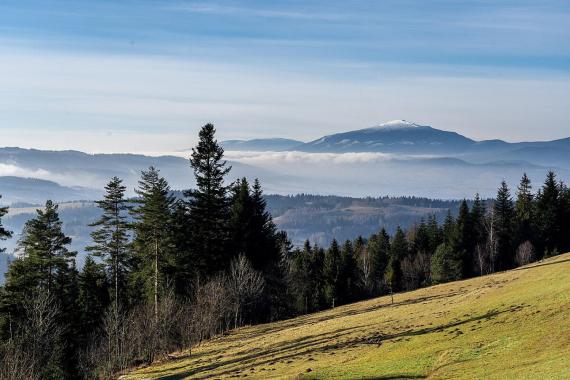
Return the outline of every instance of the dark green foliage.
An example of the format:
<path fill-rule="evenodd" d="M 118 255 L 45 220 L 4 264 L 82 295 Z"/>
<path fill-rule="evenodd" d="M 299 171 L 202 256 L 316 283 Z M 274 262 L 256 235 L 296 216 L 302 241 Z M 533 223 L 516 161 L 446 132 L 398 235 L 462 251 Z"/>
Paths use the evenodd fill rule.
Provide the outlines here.
<path fill-rule="evenodd" d="M 385 277 L 387 284 L 392 291 L 397 291 L 401 289 L 402 285 L 402 279 L 401 262 L 409 253 L 407 240 L 403 230 L 399 227 L 398 227 L 390 245 L 390 252 L 387 270 L 386 271 Z"/>
<path fill-rule="evenodd" d="M 76 252 L 69 251 L 67 247 L 72 241 L 62 231 L 62 223 L 57 212 L 58 206 L 47 200 L 44 210 L 37 210 L 37 217 L 28 221 L 24 228 L 23 235 L 19 243 L 19 248 L 22 258 L 16 260 L 18 269 L 8 271 L 6 279 L 6 290 L 19 293 L 22 297 L 26 294 L 41 288 L 49 294 L 57 289 L 60 284 L 61 277 L 67 274 L 71 268 Z"/>
<path fill-rule="evenodd" d="M 339 302 L 339 297 L 341 292 L 342 280 L 342 258 L 340 249 L 336 240 L 333 240 L 329 248 L 325 253 L 323 265 L 324 287 L 325 300 L 329 306 L 333 306 Z"/>
<path fill-rule="evenodd" d="M 360 288 L 359 278 L 357 270 L 357 265 L 354 247 L 351 241 L 347 240 L 343 245 L 341 252 L 339 288 L 338 289 L 338 304 L 344 304 L 355 300 L 359 298 Z"/>
<path fill-rule="evenodd" d="M 47 200 L 45 210 L 37 210 L 37 216 L 26 223 L 19 245 L 20 257 L 13 261 L 6 275 L 6 283 L 3 290 L 0 305 L 0 312 L 9 321 L 1 328 L 10 330 L 1 332 L 5 336 L 27 335 L 26 329 L 29 322 L 31 310 L 39 310 L 39 305 L 31 306 L 30 303 L 43 297 L 42 313 L 51 313 L 50 322 L 60 332 L 47 343 L 38 343 L 32 335 L 32 345 L 38 344 L 37 348 L 29 348 L 37 355 L 41 345 L 48 344 L 44 349 L 50 349 L 53 353 L 41 360 L 39 365 L 43 368 L 42 378 L 69 378 L 76 371 L 74 356 L 78 346 L 78 323 L 77 302 L 79 289 L 74 257 L 76 253 L 68 250 L 66 246 L 72 242 L 63 232 L 56 205 Z M 57 312 L 52 311 L 57 307 Z"/>
<path fill-rule="evenodd" d="M 254 183 L 253 189 L 251 189 L 247 180 L 244 178 L 235 182 L 233 187 L 229 221 L 229 227 L 231 239 L 231 245 L 232 255 L 244 254 L 250 261 L 256 270 L 268 270 L 270 266 L 278 261 L 278 253 L 276 235 L 276 228 L 272 220 L 271 216 L 266 210 L 266 203 L 263 197 L 260 182 L 256 179 Z"/>
<path fill-rule="evenodd" d="M 485 220 L 485 216 L 486 212 L 485 205 L 481 199 L 480 200 L 479 194 L 476 194 L 473 203 L 471 210 L 471 215 L 470 215 L 473 231 L 472 231 L 474 243 L 475 245 L 483 243 L 486 237 L 485 235 L 486 233 L 484 224 Z"/>
<path fill-rule="evenodd" d="M 176 294 L 185 297 L 191 296 L 192 292 L 192 285 L 199 278 L 199 274 L 198 270 L 204 266 L 199 265 L 200 256 L 195 252 L 191 248 L 193 241 L 192 231 L 189 214 L 190 214 L 186 201 L 178 200 L 175 203 L 171 221 L 172 235 L 172 244 L 176 247 L 173 258 L 175 270 L 173 274 L 173 284 Z"/>
<path fill-rule="evenodd" d="M 453 248 L 449 244 L 443 243 L 437 249 L 431 260 L 431 273 L 432 283 L 437 284 L 457 280 L 462 278 L 462 266 L 463 264 L 462 259 Z"/>
<path fill-rule="evenodd" d="M 101 218 L 91 225 L 97 228 L 91 233 L 93 245 L 86 248 L 87 251 L 92 252 L 93 255 L 102 259 L 105 265 L 113 289 L 111 297 L 117 309 L 121 308 L 123 301 L 126 297 L 127 277 L 132 263 L 129 239 L 129 232 L 130 226 L 127 213 L 129 209 L 125 195 L 126 187 L 122 185 L 122 181 L 114 176 L 105 188 L 106 192 L 104 199 L 96 202 L 98 206 L 102 211 Z"/>
<path fill-rule="evenodd" d="M 531 242 L 535 242 L 535 236 L 536 232 L 534 227 L 535 225 L 536 216 L 534 200 L 534 196 L 532 193 L 532 186 L 530 180 L 525 173 L 521 179 L 520 183 L 517 190 L 517 198 L 515 204 L 515 211 L 517 224 L 516 239 L 517 245 L 527 240 Z"/>
<path fill-rule="evenodd" d="M 371 278 L 373 287 L 372 290 L 373 294 L 380 294 L 383 289 L 385 281 L 384 280 L 384 275 L 388 262 L 390 247 L 390 238 L 385 229 L 383 227 L 379 233 L 371 236 L 369 240 L 366 248 L 369 252 L 372 262 Z"/>
<path fill-rule="evenodd" d="M 318 299 L 315 301 L 315 295 L 320 290 L 315 286 L 316 281 L 321 275 L 314 276 L 315 264 L 316 260 L 313 257 L 313 249 L 308 241 L 304 245 L 303 249 L 297 249 L 293 251 L 290 258 L 285 258 L 288 268 L 287 273 L 288 281 L 288 285 L 292 299 L 292 306 L 295 313 L 306 313 L 311 311 L 318 310 Z M 318 247 L 316 250 L 320 256 Z"/>
<path fill-rule="evenodd" d="M 87 257 L 82 270 L 79 276 L 79 294 L 78 301 L 82 333 L 92 334 L 99 329 L 103 320 L 103 316 L 110 303 L 110 295 L 109 293 L 110 285 L 103 265 L 96 263 L 91 257 Z"/>
<path fill-rule="evenodd" d="M 228 247 L 229 238 L 228 219 L 228 201 L 227 197 L 228 189 L 224 184 L 225 175 L 230 171 L 231 167 L 226 167 L 226 163 L 223 159 L 223 149 L 217 142 L 214 135 L 216 130 L 212 124 L 207 124 L 200 130 L 198 145 L 193 149 L 189 164 L 193 167 L 196 184 L 196 189 L 185 193 L 190 198 L 189 205 L 189 221 L 192 235 L 191 250 L 195 253 L 200 255 L 200 259 L 196 264 L 201 266 L 201 271 L 205 274 L 211 274 L 228 267 L 231 257 Z"/>
<path fill-rule="evenodd" d="M 475 259 L 475 245 L 473 235 L 473 223 L 469 209 L 466 200 L 463 200 L 460 205 L 459 214 L 457 218 L 456 225 L 457 231 L 455 237 L 455 242 L 453 242 L 452 249 L 454 250 L 458 260 L 459 260 L 462 273 L 462 277 L 466 278 L 473 276 L 472 265 Z"/>
<path fill-rule="evenodd" d="M 564 239 L 561 227 L 563 223 L 562 218 L 562 210 L 564 209 L 561 204 L 561 187 L 557 180 L 554 172 L 549 171 L 542 188 L 537 195 L 537 208 L 538 227 L 541 243 L 539 246 L 538 256 L 543 256 L 553 252 L 562 248 L 562 243 Z"/>
<path fill-rule="evenodd" d="M 0 241 L 3 240 L 10 238 L 12 235 L 11 231 L 6 230 L 3 226 L 2 223 L 2 217 L 4 217 L 8 212 L 8 207 L 0 207 Z M 4 252 L 4 248 L 0 247 L 0 253 Z M 0 194 L 0 198 L 1 200 L 1 196 Z"/>
<path fill-rule="evenodd" d="M 496 200 L 493 206 L 493 225 L 497 238 L 497 255 L 495 268 L 498 270 L 504 270 L 514 267 L 514 256 L 516 247 L 514 247 L 515 217 L 515 211 L 509 188 L 504 180 L 501 185 L 498 191 Z"/>
<path fill-rule="evenodd" d="M 133 285 L 139 288 L 147 299 L 153 299 L 155 307 L 155 313 L 158 313 L 158 299 L 172 279 L 172 265 L 174 261 L 174 248 L 172 240 L 172 214 L 175 201 L 171 194 L 167 181 L 159 175 L 159 171 L 151 166 L 148 171 L 142 171 L 137 192 L 136 207 L 131 210 L 135 221 L 133 225 L 135 234 L 133 243 L 135 259 L 135 267 L 133 271 Z"/>

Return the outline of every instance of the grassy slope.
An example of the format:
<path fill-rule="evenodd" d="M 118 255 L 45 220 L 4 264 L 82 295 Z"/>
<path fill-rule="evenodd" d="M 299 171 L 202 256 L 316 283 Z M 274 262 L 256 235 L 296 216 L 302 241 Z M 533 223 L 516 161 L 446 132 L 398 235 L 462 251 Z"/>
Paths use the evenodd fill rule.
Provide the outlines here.
<path fill-rule="evenodd" d="M 525 268 L 478 278 L 431 287 L 395 296 L 395 303 L 391 306 L 389 297 L 383 297 L 277 323 L 243 328 L 204 344 L 188 353 L 181 353 L 177 360 L 141 369 L 129 375 L 128 379 L 161 378 L 165 379 L 242 377 L 255 378 L 301 378 L 314 379 L 349 378 L 391 379 L 400 378 L 494 378 L 499 379 L 570 378 L 570 253 Z"/>

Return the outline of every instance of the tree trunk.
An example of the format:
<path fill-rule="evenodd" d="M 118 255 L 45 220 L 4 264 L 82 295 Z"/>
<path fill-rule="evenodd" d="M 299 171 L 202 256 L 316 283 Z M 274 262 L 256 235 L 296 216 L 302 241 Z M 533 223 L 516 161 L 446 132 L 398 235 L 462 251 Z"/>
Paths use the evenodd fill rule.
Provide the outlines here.
<path fill-rule="evenodd" d="M 156 239 L 155 242 L 155 268 L 154 289 L 154 306 L 155 322 L 158 323 L 158 274 L 159 276 L 158 269 L 158 239 Z"/>

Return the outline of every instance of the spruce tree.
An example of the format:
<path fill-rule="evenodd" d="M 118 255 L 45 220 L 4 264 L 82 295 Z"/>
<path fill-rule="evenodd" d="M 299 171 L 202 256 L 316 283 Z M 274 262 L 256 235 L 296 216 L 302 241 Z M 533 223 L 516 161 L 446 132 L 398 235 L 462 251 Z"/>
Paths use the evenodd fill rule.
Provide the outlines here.
<path fill-rule="evenodd" d="M 426 231 L 428 236 L 429 246 L 429 255 L 433 255 L 438 246 L 443 242 L 443 235 L 441 230 L 439 226 L 435 215 L 431 213 L 428 218 L 426 225 Z"/>
<path fill-rule="evenodd" d="M 198 263 L 202 264 L 201 272 L 205 275 L 211 275 L 228 267 L 231 257 L 228 252 L 228 241 L 229 237 L 228 224 L 228 204 L 227 195 L 228 189 L 224 184 L 224 179 L 230 170 L 223 158 L 224 151 L 215 138 L 215 129 L 212 124 L 208 124 L 201 128 L 198 145 L 193 149 L 190 164 L 193 169 L 196 182 L 196 189 L 186 192 L 186 196 L 190 197 L 189 203 L 191 234 L 192 234 L 191 249 L 195 254 L 200 256 Z"/>
<path fill-rule="evenodd" d="M 402 279 L 401 262 L 408 254 L 409 248 L 404 231 L 398 226 L 398 227 L 390 245 L 390 254 L 387 271 L 386 272 L 386 279 L 391 293 L 400 290 Z"/>
<path fill-rule="evenodd" d="M 11 326 L 24 326 L 27 322 L 25 304 L 43 297 L 52 301 L 50 306 L 59 310 L 53 317 L 54 328 L 61 332 L 61 339 L 50 343 L 50 347 L 44 348 L 58 354 L 50 355 L 50 363 L 42 363 L 45 378 L 65 378 L 76 372 L 75 363 L 75 351 L 77 347 L 78 326 L 77 301 L 78 293 L 77 272 L 74 259 L 77 254 L 66 247 L 72 242 L 62 231 L 62 223 L 59 217 L 57 205 L 47 200 L 44 210 L 38 210 L 35 218 L 26 222 L 18 248 L 20 256 L 12 262 L 6 275 L 6 281 L 0 304 L 1 314 L 7 315 Z"/>
<path fill-rule="evenodd" d="M 334 307 L 339 301 L 341 281 L 341 275 L 342 261 L 341 252 L 337 242 L 334 238 L 329 248 L 325 253 L 323 267 L 323 273 L 325 281 L 325 297 L 328 305 Z"/>
<path fill-rule="evenodd" d="M 198 277 L 198 268 L 203 267 L 197 263 L 200 256 L 194 253 L 191 248 L 192 242 L 192 229 L 190 223 L 189 210 L 186 202 L 182 199 L 178 199 L 175 203 L 171 222 L 172 234 L 172 245 L 177 248 L 174 253 L 174 289 L 177 295 L 187 297 L 191 295 L 193 290 L 192 286 L 196 281 Z"/>
<path fill-rule="evenodd" d="M 142 285 L 147 297 L 153 300 L 155 319 L 158 319 L 159 295 L 168 283 L 169 275 L 172 276 L 173 253 L 172 234 L 172 213 L 175 202 L 167 182 L 154 167 L 150 167 L 148 171 L 142 171 L 138 188 L 134 191 L 138 194 L 137 205 L 131 211 L 134 218 L 134 252 L 136 256 L 137 264 L 135 275 L 138 283 Z"/>
<path fill-rule="evenodd" d="M 475 249 L 473 241 L 473 228 L 470 211 L 465 199 L 461 202 L 456 224 L 457 231 L 455 244 L 452 247 L 460 263 L 462 273 L 462 277 L 471 277 L 473 264 L 475 261 L 474 253 Z"/>
<path fill-rule="evenodd" d="M 437 249 L 431 260 L 431 276 L 433 284 L 437 284 L 462 279 L 462 267 L 463 263 L 460 256 L 456 252 L 453 247 L 446 243 L 442 243 Z"/>
<path fill-rule="evenodd" d="M 296 249 L 293 253 L 288 275 L 288 285 L 291 290 L 293 300 L 294 308 L 298 313 L 308 313 L 312 308 L 312 293 L 311 262 L 310 257 L 312 249 L 309 240 L 305 241 L 303 249 Z"/>
<path fill-rule="evenodd" d="M 471 213 L 470 217 L 472 222 L 473 234 L 473 238 L 476 243 L 483 243 L 485 240 L 485 229 L 484 224 L 486 211 L 484 202 L 480 198 L 478 192 L 475 196 L 471 210 Z"/>
<path fill-rule="evenodd" d="M 105 188 L 106 192 L 104 199 L 96 202 L 97 206 L 102 210 L 102 214 L 99 220 L 90 225 L 97 228 L 91 234 L 93 245 L 86 248 L 87 251 L 92 252 L 94 256 L 102 258 L 110 278 L 113 289 L 111 297 L 115 310 L 118 312 L 122 306 L 127 282 L 127 277 L 131 263 L 129 240 L 129 230 L 130 226 L 127 212 L 129 208 L 125 195 L 126 188 L 118 177 L 113 177 Z"/>
<path fill-rule="evenodd" d="M 512 199 L 509 188 L 504 180 L 503 180 L 499 189 L 497 195 L 494 205 L 493 226 L 497 239 L 497 269 L 501 270 L 505 270 L 513 267 L 514 261 L 515 248 L 513 244 L 515 213 Z"/>
<path fill-rule="evenodd" d="M 79 276 L 79 296 L 78 300 L 80 315 L 82 336 L 89 339 L 89 334 L 93 334 L 100 326 L 103 320 L 103 316 L 110 302 L 109 288 L 111 287 L 108 280 L 104 266 L 95 262 L 90 256 L 87 256 L 82 270 Z"/>
<path fill-rule="evenodd" d="M 274 299 L 281 293 L 278 266 L 280 253 L 278 247 L 275 226 L 270 215 L 266 210 L 266 204 L 259 181 L 256 179 L 251 189 L 247 180 L 244 178 L 235 182 L 232 188 L 230 206 L 229 227 L 231 242 L 228 249 L 233 257 L 243 254 L 257 271 L 261 271 L 265 277 L 264 300 Z M 255 305 L 258 309 L 255 314 L 262 316 L 271 314 L 272 305 L 268 302 L 259 302 Z"/>
<path fill-rule="evenodd" d="M 317 311 L 327 307 L 325 292 L 324 264 L 325 256 L 325 250 L 317 245 L 315 244 L 311 251 L 309 267 L 310 269 L 309 275 L 311 283 L 312 302 L 313 310 Z"/>
<path fill-rule="evenodd" d="M 388 264 L 388 260 L 390 248 L 390 238 L 384 227 L 378 234 L 372 235 L 367 244 L 367 248 L 370 252 L 372 263 L 372 275 L 374 286 L 374 290 L 377 294 L 381 292 L 384 284 L 384 276 L 386 268 Z"/>
<path fill-rule="evenodd" d="M 451 213 L 449 209 L 447 214 L 442 227 L 443 242 L 450 246 L 454 246 L 458 239 L 457 232 L 457 228 L 455 219 Z"/>
<path fill-rule="evenodd" d="M 358 287 L 357 264 L 353 245 L 350 240 L 346 240 L 341 251 L 341 260 L 339 292 L 339 303 L 347 303 L 356 299 L 358 295 Z"/>
<path fill-rule="evenodd" d="M 532 193 L 532 187 L 531 182 L 526 173 L 524 173 L 517 190 L 517 198 L 515 204 L 515 211 L 517 222 L 516 246 L 517 245 L 527 241 L 535 242 L 533 228 L 535 220 L 534 203 L 534 197 Z"/>
<path fill-rule="evenodd" d="M 422 219 L 416 230 L 415 235 L 412 242 L 412 251 L 419 253 L 431 255 L 428 228 L 424 220 Z"/>
<path fill-rule="evenodd" d="M 71 238 L 67 237 L 62 230 L 62 222 L 59 217 L 58 208 L 52 201 L 48 200 L 44 210 L 37 210 L 36 218 L 27 221 L 24 227 L 23 235 L 18 246 L 19 253 L 23 257 L 22 261 L 28 267 L 28 271 L 25 275 L 26 279 L 18 278 L 11 278 L 10 271 L 7 278 L 14 282 L 23 281 L 27 284 L 19 289 L 26 291 L 41 288 L 49 294 L 55 290 L 57 277 L 67 272 L 74 261 L 77 252 L 70 251 L 67 247 L 71 242 Z M 14 284 L 7 281 L 7 288 Z"/>
<path fill-rule="evenodd" d="M 537 196 L 538 223 L 539 227 L 541 242 L 538 253 L 541 257 L 546 254 L 550 254 L 562 248 L 560 246 L 561 236 L 561 214 L 562 208 L 560 202 L 560 186 L 553 171 L 549 171 L 542 188 Z"/>
<path fill-rule="evenodd" d="M 251 255 L 251 245 L 253 244 L 252 229 L 253 210 L 252 201 L 249 183 L 246 178 L 239 179 L 232 185 L 231 192 L 232 193 L 229 214 L 229 225 L 232 255 L 237 257 L 241 254 L 245 255 L 253 263 Z M 253 264 L 256 269 L 260 269 L 254 264 Z"/>
<path fill-rule="evenodd" d="M 255 179 L 252 190 L 252 198 L 251 196 L 252 209 L 251 230 L 252 244 L 250 256 L 253 264 L 260 270 L 267 270 L 278 258 L 278 254 L 276 234 L 277 229 L 270 214 L 267 210 L 267 205 L 263 195 L 261 185 L 259 180 Z"/>

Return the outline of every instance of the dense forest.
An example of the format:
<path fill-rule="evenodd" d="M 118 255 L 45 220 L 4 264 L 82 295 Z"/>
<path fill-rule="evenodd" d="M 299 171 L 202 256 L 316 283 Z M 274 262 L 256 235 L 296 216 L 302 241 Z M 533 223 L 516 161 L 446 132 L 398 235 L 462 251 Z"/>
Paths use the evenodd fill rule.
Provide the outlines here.
<path fill-rule="evenodd" d="M 217 142 L 213 125 L 208 124 L 200 131 L 199 142 L 192 152 L 190 163 L 195 175 L 197 187 L 176 198 L 158 170 L 152 167 L 142 172 L 135 199 L 127 199 L 121 178 L 112 178 L 106 187 L 104 198 L 97 202 L 102 216 L 93 222 L 92 241 L 88 248 L 90 254 L 80 272 L 75 265 L 76 252 L 69 249 L 71 239 L 63 233 L 57 205 L 50 201 L 26 224 L 18 245 L 18 257 L 10 264 L 0 296 L 0 379 L 109 378 L 132 366 L 149 363 L 179 349 L 190 348 L 215 335 L 239 326 L 287 318 L 377 296 L 504 270 L 570 250 L 570 190 L 550 171 L 538 192 L 533 192 L 530 181 L 525 174 L 513 193 L 503 181 L 493 201 L 483 201 L 476 195 L 473 202 L 462 201 L 457 217 L 450 212 L 442 224 L 433 215 L 407 229 L 398 228 L 391 236 L 384 228 L 370 236 L 339 242 L 323 247 L 307 242 L 300 248 L 293 247 L 287 234 L 277 229 L 268 211 L 259 181 L 244 178 L 226 185 L 229 169 L 224 160 L 223 150 Z M 13 233 L 2 227 L 1 219 L 9 210 L 0 207 L 0 239 L 7 239 Z"/>

